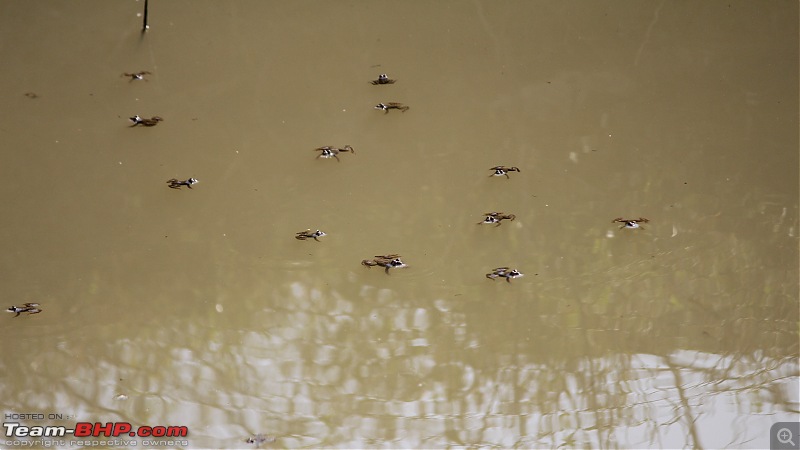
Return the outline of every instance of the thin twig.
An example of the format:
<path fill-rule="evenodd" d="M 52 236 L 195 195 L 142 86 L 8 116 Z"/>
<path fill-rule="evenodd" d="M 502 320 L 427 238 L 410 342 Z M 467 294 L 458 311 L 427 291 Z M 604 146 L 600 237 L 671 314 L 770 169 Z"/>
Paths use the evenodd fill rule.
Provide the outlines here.
<path fill-rule="evenodd" d="M 149 28 L 148 21 L 148 1 L 150 0 L 144 0 L 144 5 L 143 22 L 143 26 L 141 31 L 143 35 Z"/>

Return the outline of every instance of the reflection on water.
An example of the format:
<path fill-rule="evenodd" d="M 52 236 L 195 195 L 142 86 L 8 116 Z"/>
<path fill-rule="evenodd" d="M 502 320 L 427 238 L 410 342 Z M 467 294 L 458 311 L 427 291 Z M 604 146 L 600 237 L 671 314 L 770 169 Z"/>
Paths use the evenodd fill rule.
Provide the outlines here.
<path fill-rule="evenodd" d="M 139 37 L 141 4 L 0 3 L 7 43 L 0 52 L 16 75 L 0 75 L 6 88 L 0 118 L 5 130 L 0 192 L 7 210 L 2 233 L 5 306 L 41 302 L 42 314 L 4 317 L 1 393 L 6 413 L 64 414 L 63 419 L 24 424 L 74 426 L 76 421 L 188 426 L 191 448 L 294 447 L 766 447 L 772 422 L 798 419 L 798 270 L 797 5 L 709 2 L 701 6 L 669 3 L 425 3 L 341 5 L 257 2 L 151 3 L 149 34 Z M 359 261 L 391 253 L 401 254 L 407 268 L 385 271 L 359 265 Z M 317 147 L 349 144 L 358 151 L 340 158 L 317 158 Z M 504 265 L 526 274 L 510 283 L 484 277 Z M 515 215 L 498 227 L 478 224 L 489 210 Z M 164 117 L 157 127 L 129 127 L 128 116 Z M 649 218 L 643 229 L 620 229 L 613 218 Z M 374 104 L 396 101 L 412 106 L 407 112 L 373 110 Z M 168 189 L 165 180 L 202 179 L 193 189 Z M 321 241 L 293 239 L 304 228 L 328 233 Z M 497 165 L 521 168 L 509 177 L 489 177 Z M 397 83 L 373 86 L 370 81 L 386 71 Z M 119 76 L 146 69 L 146 82 Z M 387 31 L 385 23 L 407 23 Z"/>

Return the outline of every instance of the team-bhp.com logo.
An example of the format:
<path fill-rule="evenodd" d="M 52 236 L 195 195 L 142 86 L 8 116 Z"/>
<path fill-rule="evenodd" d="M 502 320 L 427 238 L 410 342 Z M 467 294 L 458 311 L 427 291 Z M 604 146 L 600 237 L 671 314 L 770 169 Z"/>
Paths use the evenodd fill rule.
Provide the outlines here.
<path fill-rule="evenodd" d="M 109 422 L 104 424 L 100 423 L 80 422 L 76 423 L 74 428 L 68 428 L 64 426 L 24 426 L 19 423 L 5 422 L 3 425 L 6 437 L 22 438 L 27 437 L 64 437 L 69 434 L 78 437 L 121 437 L 125 436 L 136 437 L 188 437 L 188 426 L 147 426 L 133 427 L 129 422 Z"/>

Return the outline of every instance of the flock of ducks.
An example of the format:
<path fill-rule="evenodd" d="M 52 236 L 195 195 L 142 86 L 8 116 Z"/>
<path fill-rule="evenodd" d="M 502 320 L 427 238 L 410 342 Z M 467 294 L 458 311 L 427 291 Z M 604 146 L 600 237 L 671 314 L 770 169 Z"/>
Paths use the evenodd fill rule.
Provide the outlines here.
<path fill-rule="evenodd" d="M 409 267 L 401 259 L 401 254 L 388 254 L 386 255 L 377 255 L 370 259 L 361 260 L 361 264 L 368 268 L 377 266 L 384 268 L 384 272 L 388 275 L 391 269 Z M 316 158 L 333 158 L 340 162 L 339 154 L 344 153 L 356 154 L 354 148 L 348 144 L 341 148 L 329 146 L 319 147 L 313 150 L 319 153 Z M 487 279 L 505 278 L 508 283 L 513 279 L 525 276 L 519 270 L 506 267 L 499 267 L 486 274 Z M 497 227 L 501 225 L 504 220 L 515 221 L 516 215 L 502 212 L 486 212 L 480 224 L 493 224 Z M 42 312 L 38 303 L 26 303 L 21 306 L 11 306 L 5 311 L 15 313 L 15 318 L 24 312 L 30 315 Z M 620 223 L 620 228 L 637 229 L 645 229 L 641 224 L 650 222 L 648 218 L 628 219 L 617 217 L 611 223 Z M 143 118 L 138 115 L 134 115 L 128 119 L 133 122 L 132 126 L 154 127 L 164 120 L 161 116 L 153 116 L 149 118 Z M 185 186 L 190 189 L 200 181 L 195 178 L 191 177 L 184 180 L 173 178 L 166 181 L 168 187 L 172 189 L 181 189 Z M 328 235 L 319 229 L 314 231 L 308 229 L 295 233 L 295 239 L 303 241 L 312 239 L 320 243 L 319 238 Z M 503 176 L 510 180 L 509 172 L 522 172 L 518 167 L 501 165 L 490 168 L 491 173 L 490 177 Z M 395 109 L 404 112 L 411 108 L 405 104 L 395 102 L 378 103 L 374 108 L 383 111 L 386 115 L 391 110 Z M 136 80 L 147 81 L 146 76 L 152 74 L 148 70 L 130 73 L 126 72 L 121 76 L 129 78 L 129 83 Z M 377 79 L 370 81 L 372 85 L 395 84 L 396 80 L 389 78 L 387 74 L 380 74 Z"/>
<path fill-rule="evenodd" d="M 388 276 L 391 269 L 404 268 L 409 266 L 401 260 L 401 254 L 388 254 L 386 255 L 377 255 L 370 259 L 361 260 L 362 265 L 368 268 L 375 267 L 382 267 Z M 339 153 L 356 153 L 351 145 L 346 145 L 342 148 L 327 146 L 319 147 L 313 150 L 321 153 L 316 158 L 334 158 L 340 163 Z M 506 267 L 500 267 L 485 275 L 488 279 L 505 278 L 509 283 L 512 279 L 524 276 L 520 271 Z M 483 221 L 477 224 L 493 224 L 499 227 L 504 219 L 512 221 L 517 217 L 513 214 L 507 214 L 503 212 L 487 212 Z M 296 233 L 295 238 L 299 240 L 307 240 L 312 239 L 318 242 L 320 237 L 326 236 L 326 233 L 318 229 L 312 232 L 310 228 Z M 374 108 L 383 111 L 386 115 L 391 110 L 395 109 L 404 112 L 411 108 L 401 103 L 394 102 L 378 103 Z M 492 172 L 490 176 L 504 176 L 509 179 L 509 172 L 521 172 L 519 168 L 500 165 L 490 168 Z M 394 84 L 396 80 L 389 78 L 387 74 L 380 74 L 377 79 L 370 81 L 372 85 Z"/>
<path fill-rule="evenodd" d="M 377 255 L 370 259 L 361 260 L 361 264 L 368 268 L 377 266 L 382 267 L 387 275 L 392 269 L 409 267 L 401 259 L 401 254 L 388 254 L 386 255 Z M 354 149 L 350 144 L 343 147 L 324 146 L 313 149 L 319 153 L 316 158 L 333 158 L 340 162 L 339 155 L 345 153 L 356 154 Z M 525 275 L 518 270 L 506 267 L 499 267 L 486 274 L 487 279 L 505 278 L 507 282 Z M 484 213 L 484 219 L 477 224 L 493 224 L 497 227 L 501 225 L 504 220 L 515 221 L 516 215 L 493 211 Z M 133 123 L 131 127 L 139 126 L 152 127 L 164 120 L 160 116 L 154 116 L 148 119 L 136 115 L 129 118 Z M 510 180 L 509 173 L 522 171 L 517 167 L 500 165 L 490 168 L 490 177 L 505 177 Z M 303 241 L 312 239 L 320 243 L 319 238 L 328 235 L 319 229 L 314 231 L 307 229 L 294 234 L 295 238 Z M 611 223 L 620 223 L 622 228 L 644 228 L 639 224 L 650 222 L 645 218 L 641 217 L 637 219 L 624 219 L 620 217 L 615 219 Z M 404 112 L 410 109 L 409 106 L 396 102 L 378 103 L 374 108 L 383 111 L 387 114 L 394 109 Z M 169 188 L 180 189 L 185 186 L 191 189 L 193 185 L 199 182 L 195 177 L 184 180 L 173 178 L 166 181 Z M 147 81 L 145 76 L 151 74 L 147 70 L 133 73 L 124 72 L 121 76 L 130 78 L 129 81 L 140 80 Z M 397 80 L 389 78 L 387 74 L 380 74 L 377 79 L 370 81 L 372 85 L 394 84 Z"/>

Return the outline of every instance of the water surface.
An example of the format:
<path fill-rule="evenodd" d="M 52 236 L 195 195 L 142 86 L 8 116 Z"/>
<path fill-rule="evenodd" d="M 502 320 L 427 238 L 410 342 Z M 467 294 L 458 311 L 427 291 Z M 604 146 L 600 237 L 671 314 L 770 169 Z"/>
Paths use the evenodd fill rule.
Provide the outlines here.
<path fill-rule="evenodd" d="M 188 426 L 190 448 L 244 448 L 244 439 L 260 432 L 277 440 L 261 447 L 418 448 L 469 447 L 657 447 L 766 448 L 773 422 L 798 420 L 798 9 L 796 3 L 708 2 L 364 2 L 150 1 L 150 31 L 140 35 L 142 2 L 0 2 L 2 74 L 0 195 L 5 206 L 0 258 L 5 306 L 41 302 L 43 314 L 3 317 L 0 401 L 6 413 L 65 414 L 64 421 L 27 421 L 26 425 L 74 425 L 76 421 Z M 397 252 L 410 267 L 387 274 L 360 266 L 361 259 Z M 516 267 L 526 275 L 509 283 L 483 276 L 497 266 Z M 315 160 L 315 147 L 350 144 L 357 153 Z M 490 210 L 517 216 L 498 227 L 477 225 Z M 163 116 L 159 126 L 129 128 L 128 116 Z M 200 179 L 194 189 L 170 190 L 164 182 L 171 177 Z M 294 240 L 294 233 L 309 228 L 327 231 L 321 242 Z M 649 218 L 643 229 L 619 229 L 616 218 Z M 393 101 L 408 104 L 408 112 L 374 110 L 375 103 Z M 510 178 L 490 176 L 490 166 L 518 166 Z M 122 72 L 151 71 L 146 81 L 129 81 Z M 368 84 L 382 72 L 399 81 L 391 85 Z"/>

